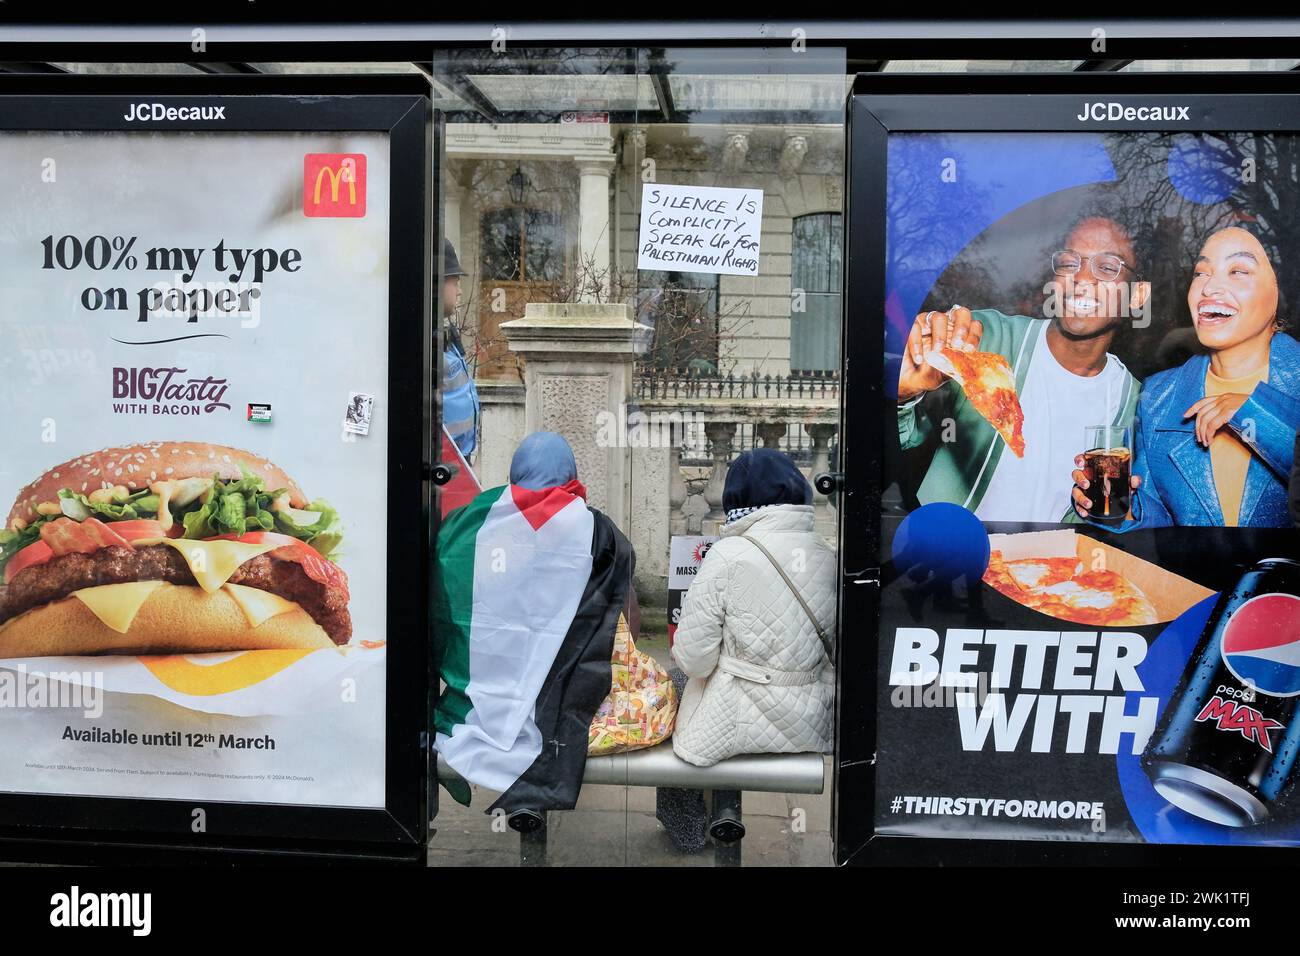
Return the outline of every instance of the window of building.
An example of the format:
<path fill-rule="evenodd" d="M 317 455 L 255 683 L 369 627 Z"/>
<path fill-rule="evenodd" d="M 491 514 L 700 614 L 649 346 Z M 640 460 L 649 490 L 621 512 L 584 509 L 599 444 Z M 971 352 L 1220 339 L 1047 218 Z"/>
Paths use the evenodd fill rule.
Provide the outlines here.
<path fill-rule="evenodd" d="M 484 279 L 504 281 L 535 282 L 539 281 L 560 282 L 564 277 L 564 247 L 558 218 L 555 214 L 533 208 L 512 206 L 488 211 L 482 216 L 482 275 Z"/>
<path fill-rule="evenodd" d="M 838 371 L 840 364 L 840 328 L 842 253 L 842 219 L 840 213 L 815 213 L 793 219 L 792 242 L 792 288 L 796 294 L 792 296 L 790 357 L 791 371 L 796 374 L 826 374 Z"/>
<path fill-rule="evenodd" d="M 639 290 L 640 310 L 639 320 L 655 329 L 651 353 L 652 363 L 659 368 L 710 374 L 717 374 L 719 359 L 719 276 L 714 274 L 675 272 L 641 271 L 640 276 L 641 286 Z"/>

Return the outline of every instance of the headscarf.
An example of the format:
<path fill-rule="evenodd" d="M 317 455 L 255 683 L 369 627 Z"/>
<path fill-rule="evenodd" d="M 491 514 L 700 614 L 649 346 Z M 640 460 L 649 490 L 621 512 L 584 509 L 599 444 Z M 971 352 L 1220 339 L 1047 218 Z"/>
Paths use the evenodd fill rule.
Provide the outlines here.
<path fill-rule="evenodd" d="M 509 475 L 509 483 L 530 490 L 537 490 L 564 485 L 577 479 L 577 464 L 572 449 L 564 437 L 554 432 L 540 431 L 528 435 L 521 441 L 512 459 Z"/>
<path fill-rule="evenodd" d="M 723 493 L 723 505 L 729 523 L 762 507 L 783 504 L 808 505 L 812 500 L 812 488 L 789 457 L 775 449 L 761 448 L 742 453 L 728 468 Z"/>

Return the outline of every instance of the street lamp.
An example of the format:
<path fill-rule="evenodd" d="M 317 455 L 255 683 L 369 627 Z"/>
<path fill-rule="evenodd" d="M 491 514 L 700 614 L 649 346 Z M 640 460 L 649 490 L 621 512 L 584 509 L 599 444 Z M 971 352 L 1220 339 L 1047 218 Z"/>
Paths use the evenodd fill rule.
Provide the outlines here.
<path fill-rule="evenodd" d="M 531 184 L 529 179 L 523 172 L 521 167 L 517 165 L 515 172 L 509 178 L 508 183 L 510 195 L 513 203 L 520 206 L 523 202 L 524 196 L 527 189 Z"/>

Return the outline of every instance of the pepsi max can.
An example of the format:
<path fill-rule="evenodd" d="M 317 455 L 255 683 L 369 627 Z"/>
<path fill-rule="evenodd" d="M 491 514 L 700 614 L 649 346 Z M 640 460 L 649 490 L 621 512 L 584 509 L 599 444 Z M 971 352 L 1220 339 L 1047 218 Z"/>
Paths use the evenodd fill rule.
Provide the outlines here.
<path fill-rule="evenodd" d="M 1142 764 L 1158 793 L 1172 805 L 1205 820 L 1229 826 L 1252 826 L 1267 820 L 1291 783 L 1300 740 L 1300 562 L 1273 557 L 1257 563 L 1219 596 L 1187 666 L 1142 757 Z"/>

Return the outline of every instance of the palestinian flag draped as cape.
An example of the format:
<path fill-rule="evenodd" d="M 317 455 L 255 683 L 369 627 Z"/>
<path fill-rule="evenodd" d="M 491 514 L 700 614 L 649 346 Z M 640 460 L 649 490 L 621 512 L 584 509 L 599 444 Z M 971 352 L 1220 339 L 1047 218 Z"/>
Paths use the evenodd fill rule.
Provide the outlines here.
<path fill-rule="evenodd" d="M 589 724 L 610 689 L 614 632 L 631 583 L 633 556 L 630 544 L 607 517 L 586 505 L 582 484 L 573 482 L 535 491 L 511 484 L 486 491 L 445 519 L 438 537 L 434 633 L 435 663 L 445 686 L 435 712 L 436 747 L 446 762 L 468 781 L 503 793 L 488 811 L 572 809 L 584 774 Z"/>

